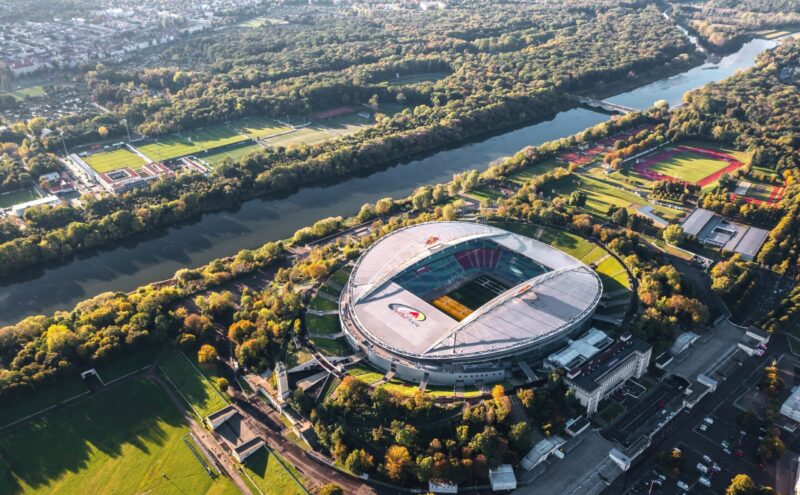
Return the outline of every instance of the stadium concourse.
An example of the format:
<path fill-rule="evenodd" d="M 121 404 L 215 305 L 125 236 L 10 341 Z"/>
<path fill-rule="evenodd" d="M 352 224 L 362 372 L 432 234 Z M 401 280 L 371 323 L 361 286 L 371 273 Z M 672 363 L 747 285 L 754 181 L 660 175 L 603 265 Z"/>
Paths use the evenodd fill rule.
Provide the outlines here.
<path fill-rule="evenodd" d="M 471 385 L 501 381 L 509 377 L 516 366 L 529 371 L 528 361 L 540 360 L 588 327 L 602 296 L 602 284 L 599 276 L 590 268 L 568 254 L 539 241 L 494 227 L 466 222 L 431 222 L 401 229 L 374 243 L 357 261 L 340 299 L 340 320 L 350 346 L 363 352 L 372 365 L 401 379 L 438 385 Z"/>

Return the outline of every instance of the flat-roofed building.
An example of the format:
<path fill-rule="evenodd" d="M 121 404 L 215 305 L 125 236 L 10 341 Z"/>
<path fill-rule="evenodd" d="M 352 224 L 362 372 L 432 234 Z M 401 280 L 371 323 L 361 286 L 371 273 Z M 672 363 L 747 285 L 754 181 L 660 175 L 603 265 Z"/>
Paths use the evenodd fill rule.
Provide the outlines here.
<path fill-rule="evenodd" d="M 630 378 L 639 378 L 645 374 L 652 355 L 652 347 L 627 333 L 615 341 L 609 339 L 610 343 L 604 347 L 599 352 L 595 352 L 590 359 L 584 360 L 577 358 L 570 361 L 574 365 L 567 367 L 562 367 L 566 372 L 566 384 L 573 389 L 577 398 L 590 415 L 596 412 L 599 403 L 620 387 Z M 599 342 L 598 335 L 593 335 L 592 339 Z M 597 330 L 595 331 L 601 333 L 608 338 L 606 334 Z M 585 344 L 582 338 L 577 341 Z"/>
<path fill-rule="evenodd" d="M 785 400 L 780 409 L 780 413 L 796 422 L 800 422 L 800 387 L 795 387 L 792 391 L 791 395 Z"/>
<path fill-rule="evenodd" d="M 740 254 L 744 260 L 753 260 L 768 236 L 767 230 L 749 226 L 731 221 L 709 210 L 698 208 L 693 211 L 681 224 L 685 234 L 695 238 L 704 245 L 718 248 L 723 250 Z"/>

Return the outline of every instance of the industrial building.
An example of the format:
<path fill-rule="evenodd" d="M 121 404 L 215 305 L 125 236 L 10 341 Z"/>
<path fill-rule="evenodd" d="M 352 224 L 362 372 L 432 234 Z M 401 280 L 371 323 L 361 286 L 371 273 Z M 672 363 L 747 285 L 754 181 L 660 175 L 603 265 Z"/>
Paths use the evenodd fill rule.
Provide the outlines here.
<path fill-rule="evenodd" d="M 726 219 L 709 210 L 697 208 L 682 223 L 683 232 L 704 245 L 739 254 L 746 260 L 753 260 L 766 239 L 769 231 L 763 229 L 752 227 L 734 222 Z"/>

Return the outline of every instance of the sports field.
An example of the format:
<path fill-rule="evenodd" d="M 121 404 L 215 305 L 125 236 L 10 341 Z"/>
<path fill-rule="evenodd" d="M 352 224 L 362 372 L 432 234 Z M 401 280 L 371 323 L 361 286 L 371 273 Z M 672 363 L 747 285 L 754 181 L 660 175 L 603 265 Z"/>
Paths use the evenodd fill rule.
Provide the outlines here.
<path fill-rule="evenodd" d="M 44 96 L 46 93 L 44 87 L 41 85 L 37 85 L 29 87 L 17 89 L 12 91 L 1 93 L 7 95 L 11 95 L 16 99 L 21 101 L 25 99 L 26 97 L 33 98 Z"/>
<path fill-rule="evenodd" d="M 448 315 L 457 321 L 461 321 L 471 314 L 474 311 L 465 306 L 447 295 L 443 295 L 433 300 L 432 299 L 431 304 L 438 309 Z"/>
<path fill-rule="evenodd" d="M 258 144 L 251 144 L 253 145 L 242 146 L 224 150 L 219 152 L 201 155 L 200 158 L 212 166 L 216 166 L 217 165 L 226 159 L 230 159 L 236 161 L 248 155 L 258 151 L 262 151 L 264 148 Z"/>
<path fill-rule="evenodd" d="M 394 78 L 388 81 L 390 86 L 398 86 L 409 85 L 424 82 L 434 82 L 447 77 L 447 74 L 437 73 L 420 73 L 422 74 L 405 75 L 398 78 Z"/>
<path fill-rule="evenodd" d="M 99 173 L 104 173 L 123 168 L 128 168 L 137 169 L 146 164 L 146 161 L 139 156 L 127 149 L 122 148 L 116 150 L 96 153 L 83 158 L 83 160 Z"/>
<path fill-rule="evenodd" d="M 8 208 L 14 205 L 34 200 L 40 198 L 33 189 L 18 189 L 0 195 L 0 208 Z"/>
<path fill-rule="evenodd" d="M 172 348 L 165 357 L 160 366 L 161 370 L 192 409 L 202 418 L 228 405 L 228 400 L 194 364 L 181 352 Z"/>
<path fill-rule="evenodd" d="M 246 141 L 247 137 L 234 131 L 231 127 L 222 124 L 157 138 L 144 145 L 136 146 L 139 151 L 154 161 L 161 161 L 196 154 L 206 150 L 210 150 L 231 144 Z"/>
<path fill-rule="evenodd" d="M 483 275 L 463 285 L 457 289 L 447 294 L 450 298 L 470 309 L 475 310 L 482 306 L 508 289 L 507 285 L 487 275 Z"/>
<path fill-rule="evenodd" d="M 287 125 L 278 122 L 272 119 L 264 117 L 248 117 L 237 121 L 233 124 L 241 133 L 246 134 L 254 138 L 262 138 L 289 131 L 293 129 Z"/>
<path fill-rule="evenodd" d="M 677 180 L 706 187 L 714 183 L 724 174 L 732 172 L 744 165 L 730 154 L 721 151 L 691 146 L 678 146 L 664 150 L 644 159 L 633 167 L 635 172 L 650 180 Z"/>
<path fill-rule="evenodd" d="M 292 466 L 281 462 L 275 454 L 264 447 L 247 459 L 243 467 L 248 479 L 265 495 L 305 495 L 305 492 L 299 483 L 301 476 Z"/>
<path fill-rule="evenodd" d="M 0 494 L 54 494 L 64 495 L 107 494 L 165 494 L 232 495 L 239 492 L 226 477 L 211 478 L 184 439 L 187 429 L 181 412 L 175 408 L 157 384 L 145 379 L 139 379 L 123 387 L 109 390 L 83 402 L 69 406 L 33 423 L 0 435 Z"/>
<path fill-rule="evenodd" d="M 773 206 L 782 199 L 786 189 L 785 185 L 775 185 L 750 179 L 740 181 L 732 194 L 733 197 L 740 198 L 749 203 L 760 205 L 766 205 Z"/>

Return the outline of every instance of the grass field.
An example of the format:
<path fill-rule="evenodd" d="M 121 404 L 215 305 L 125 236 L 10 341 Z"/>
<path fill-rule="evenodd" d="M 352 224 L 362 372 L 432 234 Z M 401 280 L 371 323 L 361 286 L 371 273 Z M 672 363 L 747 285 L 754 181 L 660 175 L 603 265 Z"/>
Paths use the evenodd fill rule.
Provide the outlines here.
<path fill-rule="evenodd" d="M 414 84 L 424 82 L 434 82 L 447 77 L 447 74 L 437 73 L 420 73 L 422 74 L 407 75 L 387 81 L 390 86 L 401 86 Z"/>
<path fill-rule="evenodd" d="M 204 374 L 200 372 L 188 358 L 176 349 L 170 349 L 159 367 L 171 381 L 198 416 L 204 417 L 228 405 L 228 400 L 210 381 Z"/>
<path fill-rule="evenodd" d="M 95 369 L 104 383 L 108 384 L 109 382 L 122 377 L 132 372 L 140 370 L 145 367 L 151 365 L 156 359 L 162 350 L 159 346 L 146 349 L 140 349 L 135 352 L 120 356 L 113 359 L 113 361 L 95 366 Z"/>
<path fill-rule="evenodd" d="M 226 150 L 201 156 L 202 160 L 208 162 L 212 167 L 217 165 L 227 158 L 236 161 L 250 154 L 264 149 L 260 144 L 253 144 L 251 145 L 243 146 L 230 149 L 226 149 Z"/>
<path fill-rule="evenodd" d="M 243 22 L 238 25 L 242 27 L 255 28 L 262 27 L 267 25 L 271 25 L 288 24 L 288 22 L 284 20 L 273 18 L 265 17 L 261 16 Z"/>
<path fill-rule="evenodd" d="M 264 117 L 248 117 L 237 121 L 233 124 L 239 131 L 254 138 L 262 138 L 285 132 L 290 131 L 291 127 L 280 123 L 272 119 Z"/>
<path fill-rule="evenodd" d="M 534 177 L 554 169 L 555 168 L 562 165 L 556 162 L 555 159 L 551 159 L 536 164 L 510 174 L 508 179 L 521 185 L 526 183 Z"/>
<path fill-rule="evenodd" d="M 107 391 L 91 399 L 60 410 L 47 417 L 0 437 L 0 494 L 54 494 L 64 495 L 107 494 L 163 494 L 232 495 L 238 493 L 234 485 L 225 477 L 212 479 L 184 441 L 187 429 L 181 414 L 169 401 L 164 392 L 153 382 L 142 379 L 125 386 Z"/>
<path fill-rule="evenodd" d="M 87 391 L 87 388 L 83 380 L 78 376 L 70 376 L 59 381 L 53 385 L 18 399 L 7 401 L 0 406 L 0 426 L 5 426 L 47 408 L 55 405 L 65 400 Z"/>
<path fill-rule="evenodd" d="M 319 338 L 315 338 L 311 341 L 320 353 L 327 356 L 347 356 L 354 353 L 353 349 L 349 346 L 345 340 L 341 338 L 337 339 Z"/>
<path fill-rule="evenodd" d="M 471 314 L 474 311 L 446 295 L 443 295 L 432 300 L 431 304 L 438 309 L 451 317 L 457 321 L 461 321 Z"/>
<path fill-rule="evenodd" d="M 29 87 L 17 89 L 12 91 L 1 93 L 7 95 L 11 95 L 16 99 L 21 101 L 27 97 L 32 98 L 41 97 L 45 95 L 45 88 L 41 85 L 37 85 Z"/>
<path fill-rule="evenodd" d="M 348 368 L 348 373 L 362 381 L 368 384 L 374 383 L 384 377 L 384 374 L 367 367 L 353 366 L 355 367 Z"/>
<path fill-rule="evenodd" d="M 309 307 L 314 310 L 323 311 L 338 310 L 338 304 L 334 302 L 322 297 L 318 295 L 311 300 Z"/>
<path fill-rule="evenodd" d="M 134 153 L 126 149 L 118 149 L 116 150 L 96 153 L 85 157 L 82 159 L 96 171 L 100 173 L 110 172 L 117 169 L 129 167 L 136 170 L 146 164 L 146 161 Z"/>
<path fill-rule="evenodd" d="M 14 205 L 38 199 L 39 197 L 33 189 L 19 189 L 6 193 L 0 195 L 0 208 L 8 208 Z"/>
<path fill-rule="evenodd" d="M 317 121 L 308 126 L 300 128 L 290 133 L 272 137 L 267 137 L 264 142 L 271 146 L 285 146 L 305 144 L 310 145 L 356 133 L 367 127 L 372 126 L 372 122 L 355 114 L 350 114 Z"/>
<path fill-rule="evenodd" d="M 247 137 L 238 133 L 228 126 L 221 124 L 189 131 L 179 134 L 174 134 L 162 137 L 147 144 L 135 147 L 142 153 L 153 160 L 166 160 L 198 153 L 206 150 L 210 150 L 231 144 L 246 141 Z"/>
<path fill-rule="evenodd" d="M 341 329 L 338 316 L 334 315 L 322 316 L 318 316 L 306 313 L 305 320 L 307 328 L 310 333 L 326 335 L 335 334 L 341 331 Z"/>
<path fill-rule="evenodd" d="M 601 277 L 604 287 L 604 292 L 612 292 L 622 288 L 630 288 L 630 283 L 625 269 L 619 261 L 612 257 L 608 257 L 596 267 L 596 270 Z"/>
<path fill-rule="evenodd" d="M 243 467 L 250 479 L 264 495 L 302 495 L 306 493 L 296 480 L 300 478 L 300 474 L 292 467 L 286 463 L 282 464 L 275 454 L 264 447 L 247 459 Z"/>
<path fill-rule="evenodd" d="M 650 167 L 650 169 L 658 173 L 679 179 L 686 182 L 695 183 L 708 176 L 727 166 L 727 162 L 721 160 L 717 160 L 700 154 L 685 151 L 676 154 Z"/>
<path fill-rule="evenodd" d="M 501 282 L 489 276 L 483 275 L 467 283 L 455 290 L 449 293 L 448 296 L 457 302 L 470 309 L 474 310 L 480 307 L 502 293 L 509 288 Z"/>

